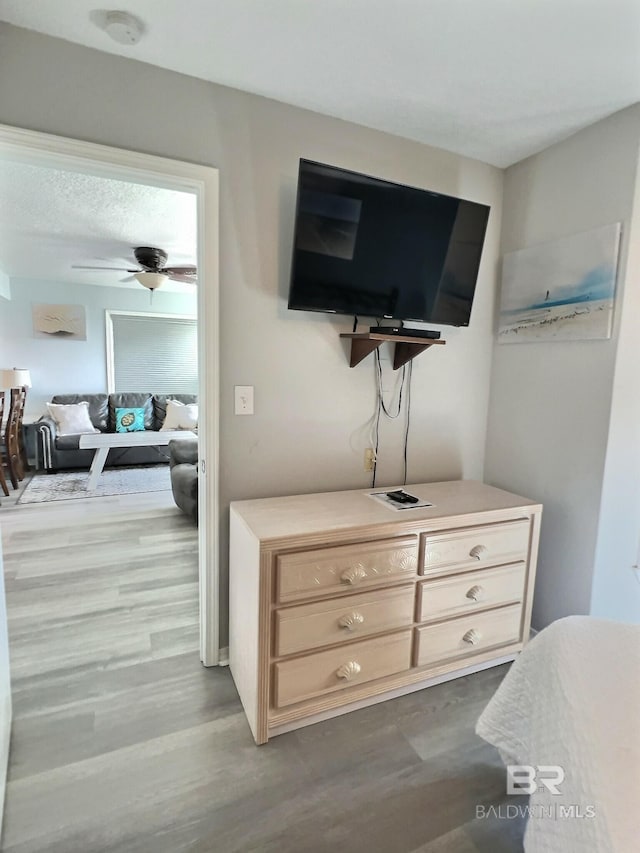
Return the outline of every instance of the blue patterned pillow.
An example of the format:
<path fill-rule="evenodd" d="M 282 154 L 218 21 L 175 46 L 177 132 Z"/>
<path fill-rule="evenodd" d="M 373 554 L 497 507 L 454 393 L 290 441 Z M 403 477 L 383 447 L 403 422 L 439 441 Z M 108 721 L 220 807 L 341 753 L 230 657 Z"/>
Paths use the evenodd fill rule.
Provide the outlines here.
<path fill-rule="evenodd" d="M 120 433 L 144 431 L 144 414 L 145 410 L 144 407 L 128 408 L 120 408 L 116 407 L 115 411 L 116 423 L 116 432 Z"/>

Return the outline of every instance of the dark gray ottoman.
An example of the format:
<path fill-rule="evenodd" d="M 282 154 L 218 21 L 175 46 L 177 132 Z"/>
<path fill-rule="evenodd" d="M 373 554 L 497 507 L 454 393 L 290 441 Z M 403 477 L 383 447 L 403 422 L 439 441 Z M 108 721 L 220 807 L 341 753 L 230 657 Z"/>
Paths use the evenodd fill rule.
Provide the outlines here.
<path fill-rule="evenodd" d="M 171 482 L 173 495 L 176 505 L 197 524 L 198 517 L 198 442 L 196 439 L 172 440 L 168 443 L 169 453 Z"/>

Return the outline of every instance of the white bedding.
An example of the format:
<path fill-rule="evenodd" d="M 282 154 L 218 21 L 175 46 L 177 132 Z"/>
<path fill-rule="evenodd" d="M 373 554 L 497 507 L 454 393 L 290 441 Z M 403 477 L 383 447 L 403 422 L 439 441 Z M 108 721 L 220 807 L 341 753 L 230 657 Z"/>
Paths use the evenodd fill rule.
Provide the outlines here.
<path fill-rule="evenodd" d="M 566 776 L 556 796 L 540 786 L 530 797 L 515 795 L 509 798 L 509 805 L 531 806 L 525 836 L 526 853 L 638 853 L 640 849 L 640 627 L 579 616 L 564 618 L 547 627 L 526 646 L 476 724 L 478 734 L 499 749 L 506 763 L 533 765 L 561 765 Z"/>

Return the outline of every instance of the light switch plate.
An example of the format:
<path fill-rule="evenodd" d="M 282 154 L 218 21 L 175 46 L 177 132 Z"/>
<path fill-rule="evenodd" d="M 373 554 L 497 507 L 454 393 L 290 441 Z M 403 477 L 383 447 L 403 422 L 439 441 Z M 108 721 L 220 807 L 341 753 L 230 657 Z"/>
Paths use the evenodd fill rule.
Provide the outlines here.
<path fill-rule="evenodd" d="M 237 415 L 254 415 L 254 386 L 234 386 L 234 413 Z"/>

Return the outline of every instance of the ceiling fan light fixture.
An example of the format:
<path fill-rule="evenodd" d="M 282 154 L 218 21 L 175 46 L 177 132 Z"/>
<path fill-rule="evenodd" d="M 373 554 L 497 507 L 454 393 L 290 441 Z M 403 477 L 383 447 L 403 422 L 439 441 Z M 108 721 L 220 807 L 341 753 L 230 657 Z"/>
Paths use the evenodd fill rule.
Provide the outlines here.
<path fill-rule="evenodd" d="M 145 287 L 152 291 L 160 287 L 169 279 L 168 275 L 158 272 L 140 272 L 134 274 L 134 278 Z"/>

